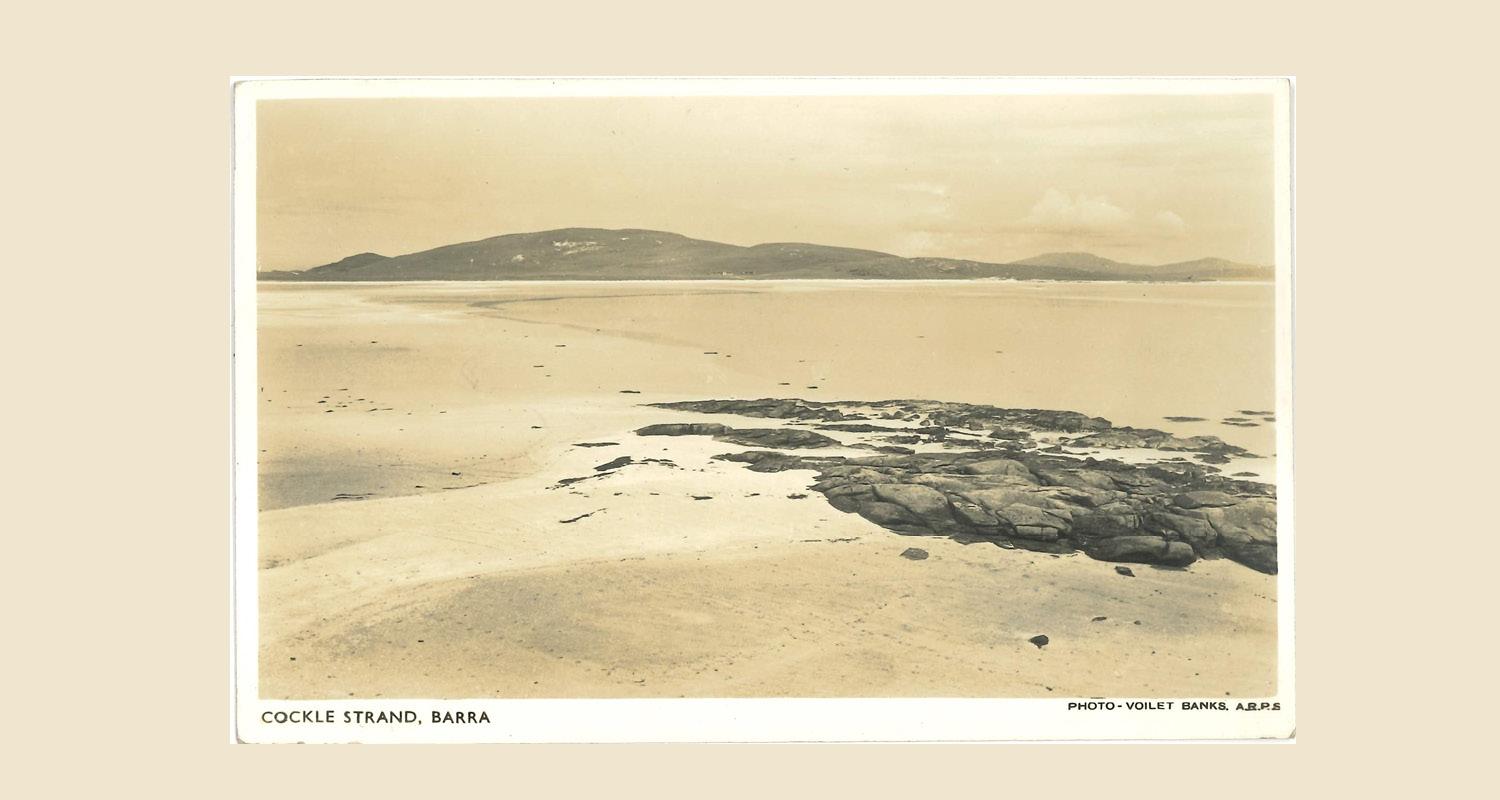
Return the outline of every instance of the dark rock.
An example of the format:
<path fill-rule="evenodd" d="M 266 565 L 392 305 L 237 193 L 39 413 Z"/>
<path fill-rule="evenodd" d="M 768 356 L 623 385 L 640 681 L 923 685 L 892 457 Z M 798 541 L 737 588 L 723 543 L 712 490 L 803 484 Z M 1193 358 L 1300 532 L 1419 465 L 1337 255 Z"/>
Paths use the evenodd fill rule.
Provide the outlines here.
<path fill-rule="evenodd" d="M 1207 507 L 1222 507 L 1235 505 L 1239 499 L 1219 491 L 1200 490 L 1189 492 L 1175 496 L 1172 500 L 1173 504 L 1181 508 L 1192 509 Z"/>
<path fill-rule="evenodd" d="M 1067 412 L 1044 412 L 922 401 L 822 403 L 768 399 L 665 404 L 672 408 L 832 423 L 826 429 L 879 435 L 885 431 L 849 420 L 880 418 L 914 422 L 912 433 L 881 437 L 941 440 L 946 448 L 938 452 L 882 451 L 856 457 L 789 453 L 781 449 L 837 444 L 821 434 L 795 428 L 737 429 L 726 426 L 649 426 L 640 432 L 697 433 L 762 449 L 713 456 L 717 460 L 741 462 L 757 473 L 804 469 L 817 473 L 813 487 L 838 511 L 856 514 L 891 531 L 905 535 L 946 536 L 963 543 L 988 542 L 1001 547 L 1059 554 L 1081 551 L 1100 560 L 1183 567 L 1201 558 L 1228 557 L 1259 570 L 1275 571 L 1275 486 L 1225 477 L 1212 467 L 1186 460 L 1135 463 L 1042 452 L 1027 440 L 975 436 L 984 431 L 1048 430 L 1044 424 L 1073 426 L 1097 447 L 1149 445 L 1159 450 L 1192 452 L 1205 461 L 1249 454 L 1214 437 L 1179 437 L 1149 429 L 1113 428 L 1108 421 Z"/>
<path fill-rule="evenodd" d="M 970 474 L 1011 476 L 1030 482 L 1035 482 L 1035 477 L 1024 464 L 1017 460 L 1000 458 L 1001 459 L 991 459 L 967 464 L 962 467 L 962 471 Z"/>
<path fill-rule="evenodd" d="M 1170 541 L 1155 536 L 1119 536 L 1105 539 L 1092 543 L 1086 551 L 1090 556 L 1100 560 L 1180 566 L 1191 564 L 1197 557 L 1191 545 L 1184 542 Z"/>
<path fill-rule="evenodd" d="M 1167 416 L 1163 418 L 1169 421 L 1182 423 L 1191 422 L 1197 422 L 1206 421 L 1206 419 L 1201 417 L 1187 416 Z"/>
<path fill-rule="evenodd" d="M 1167 534 L 1169 538 L 1178 538 L 1189 543 L 1198 553 L 1210 553 L 1215 552 L 1218 536 L 1217 531 L 1206 520 L 1192 516 L 1163 512 L 1151 512 L 1146 516 L 1145 523 L 1151 530 Z"/>
<path fill-rule="evenodd" d="M 1028 431 L 1002 428 L 989 431 L 989 438 L 1010 441 L 1029 442 L 1032 437 Z"/>
<path fill-rule="evenodd" d="M 1120 427 L 1106 430 L 1073 439 L 1068 443 L 1074 447 L 1088 447 L 1105 449 L 1126 448 L 1137 448 L 1200 453 L 1222 456 L 1235 455 L 1249 455 L 1248 451 L 1225 442 L 1214 436 L 1179 437 L 1159 430 Z"/>
<path fill-rule="evenodd" d="M 905 429 L 895 427 L 875 425 L 864 423 L 841 423 L 837 424 L 826 424 L 814 426 L 821 430 L 826 430 L 861 433 L 878 432 L 899 432 Z"/>
<path fill-rule="evenodd" d="M 646 426 L 636 431 L 636 435 L 645 436 L 718 435 L 732 430 L 729 426 L 713 423 L 665 423 Z"/>
<path fill-rule="evenodd" d="M 658 407 L 706 413 L 730 413 L 744 416 L 789 419 L 814 419 L 833 422 L 862 419 L 859 414 L 844 410 L 849 406 L 880 407 L 879 417 L 889 419 L 912 419 L 923 415 L 935 426 L 962 427 L 976 421 L 983 429 L 1000 427 L 1067 432 L 1078 432 L 1108 429 L 1110 421 L 1076 412 L 1034 409 L 1007 409 L 990 406 L 934 401 L 889 401 L 865 404 L 765 398 L 754 400 L 705 400 L 653 404 Z"/>
<path fill-rule="evenodd" d="M 589 448 L 613 446 L 618 446 L 618 443 L 612 442 L 586 442 L 584 443 L 577 443 L 573 446 L 578 447 Z"/>
<path fill-rule="evenodd" d="M 1113 504 L 1116 508 L 1093 510 L 1073 516 L 1073 529 L 1075 533 L 1087 537 L 1108 537 L 1129 536 L 1139 530 L 1139 518 L 1128 503 Z"/>
<path fill-rule="evenodd" d="M 839 445 L 838 440 L 812 431 L 790 428 L 764 428 L 762 429 L 731 429 L 713 436 L 716 440 L 749 446 L 775 448 L 819 448 Z"/>
<path fill-rule="evenodd" d="M 902 506 L 918 516 L 927 517 L 948 519 L 948 503 L 943 493 L 926 486 L 913 484 L 899 484 L 877 484 L 872 487 L 876 498 Z"/>
<path fill-rule="evenodd" d="M 1121 566 L 1116 566 L 1114 569 L 1117 574 L 1129 577 L 1135 577 L 1134 573 L 1129 567 Z"/>
<path fill-rule="evenodd" d="M 1028 642 L 1040 649 L 1044 647 L 1050 643 L 1050 639 L 1046 634 L 1029 637 Z"/>
<path fill-rule="evenodd" d="M 770 451 L 748 451 L 739 453 L 720 454 L 712 457 L 717 460 L 746 463 L 753 472 L 777 472 L 793 469 L 816 469 L 818 464 L 842 462 L 842 459 L 830 459 L 814 461 L 805 457 Z"/>
<path fill-rule="evenodd" d="M 760 428 L 738 429 L 715 423 L 669 423 L 646 426 L 635 432 L 642 436 L 655 436 L 706 435 L 713 436 L 716 440 L 749 446 L 779 448 L 819 448 L 839 445 L 839 440 L 811 431 L 794 428 Z"/>
<path fill-rule="evenodd" d="M 1204 517 L 1218 533 L 1220 547 L 1228 556 L 1257 570 L 1272 574 L 1277 573 L 1277 558 L 1276 545 L 1277 525 L 1275 501 L 1267 498 L 1251 498 L 1230 507 L 1204 509 Z"/>
<path fill-rule="evenodd" d="M 817 420 L 833 422 L 855 419 L 837 408 L 837 403 L 820 403 L 791 399 L 763 399 L 759 400 L 715 400 L 678 402 L 653 404 L 658 407 L 704 413 L 728 413 L 742 416 L 783 419 Z"/>
<path fill-rule="evenodd" d="M 603 464 L 595 466 L 594 469 L 599 472 L 616 469 L 633 463 L 632 457 L 628 456 L 622 456 Z"/>
<path fill-rule="evenodd" d="M 918 548 L 908 548 L 899 555 L 909 560 L 926 560 L 929 556 L 928 551 Z"/>
<path fill-rule="evenodd" d="M 947 428 L 940 426 L 925 426 L 916 429 L 916 433 L 927 438 L 931 442 L 941 442 L 945 440 L 949 433 Z"/>

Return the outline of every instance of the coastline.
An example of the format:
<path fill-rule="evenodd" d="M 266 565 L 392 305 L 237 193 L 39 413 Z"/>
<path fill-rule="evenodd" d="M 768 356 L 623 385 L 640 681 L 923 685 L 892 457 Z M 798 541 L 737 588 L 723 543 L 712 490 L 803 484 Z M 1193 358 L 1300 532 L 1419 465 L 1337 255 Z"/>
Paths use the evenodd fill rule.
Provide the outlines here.
<path fill-rule="evenodd" d="M 702 397 L 767 397 L 790 391 L 823 399 L 906 395 L 887 373 L 838 371 L 858 357 L 877 367 L 899 356 L 884 345 L 852 353 L 833 340 L 802 354 L 753 329 L 746 341 L 725 341 L 712 328 L 664 341 L 681 311 L 720 317 L 719 294 L 686 295 L 683 306 L 663 308 L 661 296 L 606 295 L 535 304 L 522 316 L 495 317 L 470 303 L 480 281 L 438 282 L 430 297 L 408 282 L 319 285 L 318 303 L 262 306 L 262 458 L 269 464 L 327 463 L 328 493 L 260 513 L 261 686 L 264 697 L 665 697 L 678 696 L 1268 696 L 1275 691 L 1276 579 L 1225 560 L 1201 561 L 1183 570 L 1142 567 L 1127 579 L 1103 561 L 895 534 L 809 494 L 809 469 L 762 475 L 712 457 L 734 448 L 702 437 L 643 440 L 631 432 L 660 421 L 745 423 L 745 419 L 650 408 L 645 404 Z M 929 336 L 964 334 L 941 328 L 910 330 L 912 383 L 949 396 L 972 375 L 929 376 Z M 597 468 L 621 455 L 672 461 L 602 473 Z M 714 281 L 785 299 L 764 281 Z M 796 328 L 786 334 L 816 344 L 830 334 Z M 1202 410 L 1173 392 L 1171 413 Z M 806 281 L 843 290 L 876 281 Z M 1225 429 L 1225 436 L 1259 436 L 1271 429 Z M 417 473 L 389 472 L 388 452 Z M 318 399 L 346 397 L 344 406 L 331 413 Z M 900 555 L 913 546 L 931 555 L 917 562 Z M 278 284 L 266 297 L 296 297 Z M 1028 641 L 1041 633 L 1052 639 L 1044 649 Z M 879 319 L 857 308 L 849 320 Z M 946 291 L 955 281 L 923 281 Z M 877 282 L 910 289 L 912 280 Z"/>

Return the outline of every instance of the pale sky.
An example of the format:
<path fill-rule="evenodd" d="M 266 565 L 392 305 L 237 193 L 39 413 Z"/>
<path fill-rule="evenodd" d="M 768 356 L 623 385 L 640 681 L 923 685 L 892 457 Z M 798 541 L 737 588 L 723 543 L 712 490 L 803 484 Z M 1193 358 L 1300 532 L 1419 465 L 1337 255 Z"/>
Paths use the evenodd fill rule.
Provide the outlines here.
<path fill-rule="evenodd" d="M 908 256 L 934 256 L 1005 262 L 1053 251 L 1086 251 L 1123 261 L 1152 264 L 1214 256 L 1262 265 L 1274 261 L 1272 97 L 1242 95 L 787 98 L 575 98 L 274 100 L 258 103 L 258 248 L 260 269 L 306 268 L 365 251 L 396 255 L 503 234 L 567 227 L 649 228 L 738 245 L 795 241 L 873 249 Z"/>

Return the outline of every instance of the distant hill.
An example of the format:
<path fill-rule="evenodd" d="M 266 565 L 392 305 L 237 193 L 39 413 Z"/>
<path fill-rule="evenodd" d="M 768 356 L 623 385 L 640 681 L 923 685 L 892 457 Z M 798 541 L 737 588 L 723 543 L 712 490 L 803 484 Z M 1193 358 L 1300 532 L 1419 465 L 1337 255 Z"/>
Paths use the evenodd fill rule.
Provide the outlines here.
<path fill-rule="evenodd" d="M 1269 280 L 1274 276 L 1271 268 L 1210 259 L 1158 266 L 1126 264 L 1085 253 L 1055 253 L 1006 264 L 939 258 L 907 258 L 875 251 L 797 243 L 771 243 L 746 247 L 695 239 L 672 233 L 637 229 L 568 228 L 541 232 L 510 234 L 398 256 L 360 253 L 333 263 L 302 270 L 259 273 L 260 280 L 287 281 L 520 280 L 817 279 L 966 279 L 1166 281 L 1189 280 Z"/>
<path fill-rule="evenodd" d="M 1107 271 L 1134 268 L 1130 265 L 1085 252 L 1065 252 L 1044 254 L 1012 263 L 1020 265 L 1100 271 Z"/>

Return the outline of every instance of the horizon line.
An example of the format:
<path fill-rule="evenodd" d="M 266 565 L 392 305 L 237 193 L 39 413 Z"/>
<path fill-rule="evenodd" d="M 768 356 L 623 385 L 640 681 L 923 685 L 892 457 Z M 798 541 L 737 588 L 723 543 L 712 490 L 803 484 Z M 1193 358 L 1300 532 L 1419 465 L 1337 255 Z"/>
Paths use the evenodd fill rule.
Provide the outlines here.
<path fill-rule="evenodd" d="M 1190 259 L 1147 264 L 1121 261 L 1084 250 L 1061 250 L 1045 252 L 1012 261 L 986 261 L 948 256 L 909 256 L 867 248 L 789 240 L 759 242 L 748 246 L 691 236 L 673 231 L 635 227 L 613 228 L 582 226 L 568 226 L 526 231 L 516 231 L 438 245 L 395 255 L 388 255 L 369 250 L 349 254 L 332 261 L 300 268 L 263 269 L 258 263 L 255 270 L 257 274 L 264 272 L 289 272 L 300 273 L 339 263 L 346 259 L 362 255 L 372 255 L 387 259 L 401 258 L 447 247 L 481 242 L 513 236 L 536 235 L 573 230 L 607 231 L 612 233 L 635 232 L 669 235 L 702 242 L 746 249 L 777 245 L 803 245 L 865 252 L 909 260 L 936 259 L 1000 266 L 1033 266 L 1022 262 L 1050 256 L 1079 255 L 1105 260 L 1122 266 L 1156 268 L 1190 264 L 1200 261 L 1217 260 L 1248 267 L 1273 269 L 1275 265 L 1236 261 L 1219 256 L 1206 255 Z"/>

